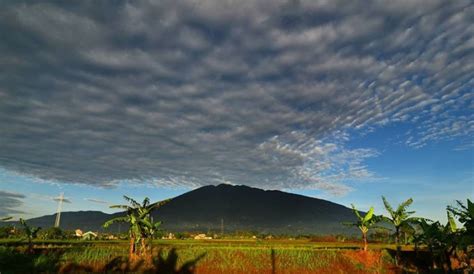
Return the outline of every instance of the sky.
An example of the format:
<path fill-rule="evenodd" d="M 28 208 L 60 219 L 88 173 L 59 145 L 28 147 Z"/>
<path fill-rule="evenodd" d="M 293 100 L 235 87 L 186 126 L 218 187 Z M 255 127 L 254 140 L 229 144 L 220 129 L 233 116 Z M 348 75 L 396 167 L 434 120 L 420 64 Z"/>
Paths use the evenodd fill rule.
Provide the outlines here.
<path fill-rule="evenodd" d="M 57 203 L 54 199 L 63 191 L 68 200 L 63 210 L 99 210 L 110 213 L 109 205 L 122 202 L 122 195 L 159 200 L 175 196 L 205 185 L 223 183 L 281 190 L 333 201 L 348 206 L 352 203 L 364 210 L 374 205 L 377 214 L 384 213 L 381 195 L 396 205 L 412 196 L 417 215 L 445 221 L 445 206 L 474 196 L 474 5 L 472 1 L 374 1 L 166 1 L 40 1 L 2 1 L 0 12 L 0 216 L 33 217 L 55 213 Z"/>

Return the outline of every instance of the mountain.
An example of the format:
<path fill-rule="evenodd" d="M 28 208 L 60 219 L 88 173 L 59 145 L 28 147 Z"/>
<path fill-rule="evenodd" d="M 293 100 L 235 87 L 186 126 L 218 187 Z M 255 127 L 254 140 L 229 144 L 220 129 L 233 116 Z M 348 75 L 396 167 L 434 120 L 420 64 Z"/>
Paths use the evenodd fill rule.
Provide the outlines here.
<path fill-rule="evenodd" d="M 163 223 L 162 228 L 171 231 L 196 231 L 216 233 L 220 232 L 223 225 L 225 232 L 242 231 L 250 231 L 270 233 L 304 234 L 302 233 L 320 234 L 353 233 L 353 230 L 342 225 L 342 222 L 355 220 L 351 209 L 335 203 L 320 199 L 279 191 L 258 189 L 246 186 L 235 186 L 222 184 L 217 186 L 205 186 L 178 196 L 162 207 L 154 211 L 152 215 L 155 221 L 160 219 Z M 64 212 L 61 216 L 61 226 L 66 229 L 101 230 L 101 225 L 108 219 L 122 215 L 123 213 L 108 214 L 95 211 L 81 211 L 77 212 Z M 54 223 L 55 214 L 27 220 L 33 225 L 47 227 Z M 118 225 L 110 229 L 117 230 Z"/>
<path fill-rule="evenodd" d="M 74 230 L 78 228 L 84 231 L 93 231 L 102 230 L 101 225 L 105 222 L 114 216 L 100 211 L 77 211 L 75 212 L 61 212 L 61 228 L 68 230 Z M 26 222 L 31 225 L 46 228 L 53 226 L 55 222 L 56 214 L 47 215 L 40 217 L 29 219 Z"/>
<path fill-rule="evenodd" d="M 351 209 L 338 204 L 323 200 L 279 191 L 258 189 L 246 186 L 235 186 L 222 184 L 217 186 L 206 186 L 189 192 L 177 197 L 167 204 L 153 213 L 155 219 L 163 220 L 163 226 L 171 230 L 181 230 L 220 231 L 222 219 L 225 231 L 253 231 L 275 233 L 319 233 L 324 234 L 347 231 L 346 227 L 342 226 L 341 222 L 354 220 L 354 215 Z"/>

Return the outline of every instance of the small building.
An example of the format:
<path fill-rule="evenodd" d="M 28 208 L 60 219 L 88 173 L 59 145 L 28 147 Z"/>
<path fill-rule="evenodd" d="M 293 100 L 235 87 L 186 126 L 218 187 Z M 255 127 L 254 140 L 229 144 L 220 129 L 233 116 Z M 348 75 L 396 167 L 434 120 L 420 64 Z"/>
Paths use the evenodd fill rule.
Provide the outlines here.
<path fill-rule="evenodd" d="M 168 235 L 162 237 L 162 239 L 176 239 L 175 235 L 173 233 L 169 233 Z"/>
<path fill-rule="evenodd" d="M 75 236 L 78 237 L 82 237 L 83 235 L 83 231 L 80 229 L 76 229 L 75 232 Z"/>
<path fill-rule="evenodd" d="M 195 235 L 194 238 L 194 239 L 199 240 L 208 239 L 212 239 L 212 237 L 209 237 L 205 234 L 197 234 L 199 235 Z"/>
<path fill-rule="evenodd" d="M 107 235 L 106 239 L 109 240 L 116 240 L 119 238 L 112 234 L 109 235 Z"/>

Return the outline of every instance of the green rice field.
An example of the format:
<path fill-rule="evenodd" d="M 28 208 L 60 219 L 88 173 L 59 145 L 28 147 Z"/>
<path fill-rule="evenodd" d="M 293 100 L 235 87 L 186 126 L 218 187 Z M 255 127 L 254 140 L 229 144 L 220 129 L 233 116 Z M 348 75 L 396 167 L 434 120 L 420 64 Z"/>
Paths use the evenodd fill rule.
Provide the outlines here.
<path fill-rule="evenodd" d="M 313 242 L 306 240 L 155 240 L 152 244 L 152 253 L 154 258 L 162 257 L 165 265 L 174 271 L 162 272 L 158 271 L 154 273 L 189 273 L 178 271 L 181 267 L 198 259 L 191 268 L 194 273 L 394 273 L 393 261 L 390 251 L 394 246 L 381 244 L 372 244 L 368 252 L 360 251 L 360 243 L 318 242 Z M 123 266 L 128 255 L 128 241 L 34 241 L 34 254 L 28 253 L 24 244 L 13 240 L 5 240 L 0 243 L 0 267 L 1 273 L 25 273 L 30 271 L 43 273 L 110 272 L 130 269 Z M 115 266 L 110 266 L 111 262 L 115 262 Z M 412 247 L 404 247 L 408 251 Z"/>

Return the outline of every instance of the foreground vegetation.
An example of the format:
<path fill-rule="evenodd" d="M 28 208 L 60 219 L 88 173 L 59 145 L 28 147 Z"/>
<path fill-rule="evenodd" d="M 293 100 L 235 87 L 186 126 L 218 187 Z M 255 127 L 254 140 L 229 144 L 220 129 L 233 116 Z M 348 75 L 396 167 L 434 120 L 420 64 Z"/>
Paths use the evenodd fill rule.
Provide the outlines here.
<path fill-rule="evenodd" d="M 383 245 L 365 252 L 358 250 L 361 244 L 357 243 L 344 244 L 340 243 L 316 243 L 305 240 L 271 240 L 267 241 L 253 240 L 219 240 L 208 241 L 186 240 L 162 240 L 153 242 L 153 258 L 160 258 L 151 265 L 128 262 L 128 243 L 124 241 L 92 241 L 88 242 L 60 241 L 50 242 L 45 245 L 40 241 L 35 242 L 35 254 L 27 253 L 25 246 L 6 246 L 0 248 L 0 268 L 3 273 L 22 273 L 34 271 L 42 272 L 46 271 L 67 273 L 82 270 L 99 272 L 107 270 L 135 270 L 140 271 L 172 268 L 176 272 L 157 272 L 161 273 L 185 273 L 189 271 L 197 273 L 325 273 L 329 267 L 339 272 L 350 273 L 378 273 L 389 271 L 392 265 L 390 253 L 382 249 Z"/>
<path fill-rule="evenodd" d="M 26 273 L 51 272 L 72 273 L 85 270 L 89 272 L 151 271 L 159 273 L 327 273 L 329 268 L 336 273 L 396 273 L 400 267 L 395 267 L 396 244 L 373 243 L 363 252 L 363 242 L 319 242 L 307 239 L 303 240 L 256 240 L 252 239 L 232 240 L 155 240 L 150 243 L 154 260 L 149 264 L 136 260 L 130 263 L 128 251 L 129 244 L 128 240 L 100 241 L 62 240 L 33 240 L 33 253 L 28 253 L 28 244 L 11 239 L 0 241 L 0 270 L 4 273 Z M 434 258 L 426 247 L 415 249 L 415 245 L 401 245 L 400 263 L 406 272 L 445 273 L 442 268 L 432 269 L 431 262 Z M 461 273 L 461 261 L 453 258 L 453 268 Z M 156 271 L 171 268 L 175 271 Z"/>
<path fill-rule="evenodd" d="M 105 222 L 104 227 L 116 222 L 124 222 L 128 224 L 128 231 L 123 240 L 94 241 L 74 240 L 67 239 L 71 234 L 65 233 L 58 228 L 52 228 L 45 230 L 29 226 L 24 220 L 20 220 L 21 229 L 6 227 L 0 229 L 0 237 L 9 239 L 0 240 L 0 273 L 24 273 L 47 272 L 53 273 L 100 272 L 198 273 L 326 273 L 330 272 L 345 273 L 399 273 L 403 272 L 424 273 L 469 273 L 473 271 L 474 261 L 474 205 L 468 198 L 467 203 L 458 201 L 456 206 L 447 206 L 448 223 L 444 225 L 419 217 L 413 217 L 414 211 L 407 210 L 414 200 L 409 199 L 399 205 L 394 209 L 383 196 L 383 201 L 389 216 L 377 215 L 372 207 L 365 215 L 352 206 L 357 221 L 345 224 L 359 228 L 362 234 L 362 240 L 352 241 L 344 237 L 307 237 L 272 240 L 259 238 L 208 240 L 158 240 L 160 222 L 153 222 L 150 214 L 152 210 L 164 204 L 169 200 L 151 204 L 147 197 L 141 204 L 128 197 L 124 197 L 130 205 L 113 206 L 126 210 L 127 215 Z"/>

